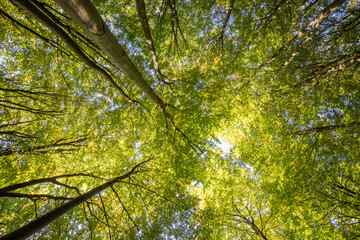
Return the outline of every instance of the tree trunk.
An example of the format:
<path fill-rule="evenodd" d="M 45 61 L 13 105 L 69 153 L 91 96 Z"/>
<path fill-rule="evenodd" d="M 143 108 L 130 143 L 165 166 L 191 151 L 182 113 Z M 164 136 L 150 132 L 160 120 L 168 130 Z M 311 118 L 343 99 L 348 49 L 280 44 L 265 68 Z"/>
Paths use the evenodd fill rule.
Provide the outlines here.
<path fill-rule="evenodd" d="M 110 58 L 112 62 L 124 72 L 150 99 L 164 110 L 166 105 L 148 84 L 139 71 L 115 38 L 90 0 L 54 0 L 72 19 L 77 25 L 81 27 L 89 38 L 94 41 L 97 46 Z"/>
<path fill-rule="evenodd" d="M 161 74 L 159 63 L 153 41 L 150 28 L 147 20 L 146 11 L 145 7 L 144 0 L 136 0 L 136 4 L 138 13 L 139 19 L 141 23 L 143 31 L 144 32 L 149 49 L 152 56 L 153 62 L 154 67 L 157 73 L 158 77 L 160 81 L 163 81 L 162 72 Z"/>

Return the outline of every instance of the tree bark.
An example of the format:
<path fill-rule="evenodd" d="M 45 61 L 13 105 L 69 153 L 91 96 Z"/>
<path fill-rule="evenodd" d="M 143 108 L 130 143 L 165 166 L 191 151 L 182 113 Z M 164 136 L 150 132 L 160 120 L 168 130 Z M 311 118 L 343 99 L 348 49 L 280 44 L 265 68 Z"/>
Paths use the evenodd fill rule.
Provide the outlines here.
<path fill-rule="evenodd" d="M 135 166 L 127 173 L 103 184 L 72 200 L 59 207 L 40 217 L 34 220 L 22 227 L 0 238 L 0 240 L 22 240 L 27 238 L 51 223 L 69 211 L 88 200 L 97 194 L 98 194 L 107 188 L 110 187 L 116 183 L 125 179 L 132 175 L 137 173 L 137 169 L 143 164 L 148 161 L 145 161 L 140 163 Z"/>
<path fill-rule="evenodd" d="M 80 26 L 89 38 L 94 41 L 97 46 L 110 58 L 113 63 L 123 71 L 125 75 L 129 77 L 151 100 L 165 110 L 166 105 L 148 84 L 139 71 L 115 38 L 90 0 L 54 0 L 73 20 L 78 26 Z"/>

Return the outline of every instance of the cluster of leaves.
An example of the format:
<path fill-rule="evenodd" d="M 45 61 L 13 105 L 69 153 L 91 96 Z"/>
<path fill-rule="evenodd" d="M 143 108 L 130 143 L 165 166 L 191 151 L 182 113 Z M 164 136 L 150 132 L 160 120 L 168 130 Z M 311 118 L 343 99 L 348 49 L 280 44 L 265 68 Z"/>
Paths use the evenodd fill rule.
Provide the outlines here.
<path fill-rule="evenodd" d="M 63 10 L 52 1 L 29 1 L 55 22 L 91 62 L 86 62 L 54 31 L 16 4 L 21 0 L 0 3 L 0 148 L 0 232 L 4 235 L 98 186 L 126 173 L 137 163 L 148 160 L 137 173 L 111 186 L 67 213 L 32 237 L 39 239 L 51 238 L 58 239 L 289 239 L 354 239 L 360 236 L 360 165 L 359 160 L 360 138 L 359 52 L 360 4 L 356 1 L 335 0 L 295 1 L 282 0 L 262 1 L 189 1 L 177 0 L 125 1 L 91 1 L 155 94 L 166 103 L 166 108 L 156 104 L 120 70 Z M 129 99 L 108 84 L 109 78 L 122 89 Z M 37 180 L 11 191 L 5 187 Z M 145 21 L 138 8 L 145 3 Z M 220 148 L 226 141 L 230 151 Z"/>

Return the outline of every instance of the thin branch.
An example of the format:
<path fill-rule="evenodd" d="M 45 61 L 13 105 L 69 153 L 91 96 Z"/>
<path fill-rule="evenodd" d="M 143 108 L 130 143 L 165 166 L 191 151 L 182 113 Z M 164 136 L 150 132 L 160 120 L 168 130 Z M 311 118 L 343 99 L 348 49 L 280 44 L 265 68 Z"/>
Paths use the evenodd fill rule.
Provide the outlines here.
<path fill-rule="evenodd" d="M 115 189 L 112 187 L 111 188 L 115 194 L 121 204 L 127 215 L 131 221 L 137 229 L 138 231 L 140 230 L 137 224 L 135 223 L 130 214 L 124 205 Z"/>
<path fill-rule="evenodd" d="M 220 32 L 217 37 L 218 39 L 221 43 L 222 49 L 223 47 L 224 39 L 224 35 L 229 21 L 230 19 L 231 14 L 234 6 L 235 0 L 230 0 L 230 5 L 228 9 L 227 8 L 227 13 L 225 18 L 224 23 Z"/>
<path fill-rule="evenodd" d="M 138 187 L 139 187 L 160 197 L 169 202 L 175 206 L 184 210 L 186 210 L 186 209 L 182 207 L 168 198 L 163 196 L 152 190 L 148 188 L 147 188 L 144 186 L 134 183 L 123 181 L 122 182 L 124 183 Z"/>
<path fill-rule="evenodd" d="M 60 175 L 52 177 L 46 178 L 42 178 L 21 183 L 12 185 L 2 188 L 0 188 L 0 192 L 7 192 L 12 191 L 23 188 L 38 184 L 57 181 L 58 178 L 62 178 L 75 177 L 81 176 L 90 177 L 98 179 L 103 179 L 103 178 L 95 176 L 92 174 L 79 173 L 75 174 L 68 174 Z"/>
<path fill-rule="evenodd" d="M 1 197 L 14 198 L 21 198 L 36 199 L 41 198 L 57 200 L 70 200 L 75 198 L 56 196 L 45 194 L 26 194 L 18 193 L 4 192 L 0 192 L 0 199 Z"/>
<path fill-rule="evenodd" d="M 343 4 L 347 0 L 335 0 L 333 3 L 326 8 L 311 21 L 310 21 L 306 27 L 305 27 L 288 42 L 280 48 L 266 61 L 262 64 L 256 68 L 256 71 L 268 64 L 272 62 L 282 51 L 286 49 L 296 41 L 306 34 L 306 33 L 309 29 L 315 25 L 315 28 L 318 28 L 325 19 L 334 11 Z M 310 32 L 313 33 L 313 31 Z"/>
<path fill-rule="evenodd" d="M 85 218 L 88 223 L 89 230 L 90 234 L 90 239 L 93 239 L 93 236 L 91 223 L 87 216 L 85 206 L 87 203 L 88 202 L 84 203 L 83 204 L 83 209 Z"/>
<path fill-rule="evenodd" d="M 19 26 L 29 32 L 33 34 L 42 40 L 46 43 L 54 47 L 56 47 L 60 46 L 65 53 L 67 54 L 65 49 L 63 49 L 63 47 L 54 41 L 43 36 L 38 33 L 32 29 L 26 26 L 12 17 L 1 9 L 0 10 L 0 15 L 2 15 L 9 20 L 14 24 Z"/>
<path fill-rule="evenodd" d="M 109 222 L 108 215 L 106 210 L 105 205 L 103 201 L 103 199 L 101 195 L 101 193 L 99 193 L 100 200 L 103 207 L 104 213 L 105 218 L 108 226 L 109 235 L 109 239 L 111 240 L 112 236 L 111 238 L 111 230 Z M 112 186 L 111 188 L 113 188 Z"/>
<path fill-rule="evenodd" d="M 360 124 L 360 122 L 356 121 L 346 124 L 339 124 L 324 126 L 315 127 L 307 129 L 297 131 L 293 134 L 299 135 L 303 135 L 311 133 L 317 133 L 327 131 L 332 131 L 338 128 L 347 128 L 356 126 Z"/>
<path fill-rule="evenodd" d="M 32 3 L 28 1 L 20 0 L 12 0 L 14 2 L 32 16 L 42 23 L 48 28 L 61 38 L 72 51 L 89 67 L 104 76 L 110 84 L 113 87 L 125 98 L 131 103 L 135 105 L 136 101 L 132 100 L 114 80 L 111 76 L 105 69 L 101 67 L 96 63 L 89 59 L 89 58 L 84 52 L 78 44 L 60 27 L 50 18 L 47 16 Z"/>

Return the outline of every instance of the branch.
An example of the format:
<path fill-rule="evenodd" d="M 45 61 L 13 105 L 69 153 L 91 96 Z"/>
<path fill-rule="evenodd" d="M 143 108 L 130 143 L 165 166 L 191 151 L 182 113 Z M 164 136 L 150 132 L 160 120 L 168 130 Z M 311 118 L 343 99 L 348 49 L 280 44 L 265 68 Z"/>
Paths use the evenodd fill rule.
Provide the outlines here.
<path fill-rule="evenodd" d="M 118 194 L 114 188 L 112 186 L 111 188 L 115 194 L 121 204 L 127 215 L 131 221 L 137 229 L 138 231 L 140 230 L 138 226 L 134 221 L 126 208 L 122 202 Z"/>
<path fill-rule="evenodd" d="M 49 195 L 45 194 L 26 194 L 18 193 L 4 192 L 0 192 L 0 199 L 1 197 L 14 198 L 26 198 L 30 199 L 43 198 L 57 200 L 70 200 L 75 198 L 73 198 L 65 197 Z"/>
<path fill-rule="evenodd" d="M 18 25 L 36 36 L 45 42 L 54 47 L 60 46 L 62 49 L 63 47 L 54 41 L 50 39 L 46 38 L 28 27 L 23 24 L 12 17 L 1 9 L 0 10 L 0 14 L 2 15 L 13 23 L 17 25 Z M 64 51 L 66 53 L 64 49 L 61 50 Z"/>
<path fill-rule="evenodd" d="M 53 182 L 55 181 L 56 182 L 58 178 L 64 178 L 80 176 L 92 177 L 93 178 L 102 179 L 102 178 L 95 176 L 91 174 L 79 173 L 75 174 L 70 174 L 60 175 L 52 177 L 46 178 L 42 178 L 25 182 L 8 186 L 3 188 L 0 188 L 0 193 L 3 192 L 7 192 L 12 191 L 23 188 L 38 184 L 49 182 L 55 183 Z"/>
<path fill-rule="evenodd" d="M 138 168 L 143 164 L 149 161 L 144 161 L 136 165 L 127 173 L 114 179 L 107 182 L 91 190 L 84 194 L 73 199 L 59 207 L 51 211 L 35 220 L 32 221 L 24 226 L 19 228 L 13 232 L 10 233 L 0 238 L 2 240 L 16 240 L 25 239 L 40 230 L 54 221 L 66 213 L 100 193 L 104 190 L 114 185 L 114 184 L 123 180 L 138 172 Z"/>
<path fill-rule="evenodd" d="M 260 32 L 268 26 L 276 16 L 277 14 L 285 3 L 289 1 L 290 0 L 281 0 L 281 2 L 277 4 L 275 8 L 272 9 L 267 13 L 265 18 L 261 19 L 261 21 L 265 21 L 261 26 L 261 27 L 258 32 Z"/>
<path fill-rule="evenodd" d="M 84 215 L 85 218 L 88 223 L 89 230 L 90 234 L 90 239 L 92 240 L 93 238 L 92 234 L 92 230 L 91 223 L 87 216 L 85 206 L 87 202 L 85 203 L 83 203 L 83 207 Z"/>
<path fill-rule="evenodd" d="M 84 53 L 80 46 L 60 27 L 50 18 L 47 16 L 32 3 L 28 1 L 24 0 L 12 0 L 14 2 L 32 16 L 42 23 L 59 37 L 63 40 L 66 44 L 85 64 L 92 69 L 96 71 L 105 77 L 112 87 L 113 87 L 125 98 L 131 103 L 134 104 L 136 101 L 132 100 L 114 80 L 106 70 L 99 66 L 94 62 L 90 60 L 88 56 Z"/>
<path fill-rule="evenodd" d="M 116 39 L 104 21 L 95 7 L 90 0 L 54 0 L 73 20 L 76 24 L 84 30 L 87 35 L 113 62 L 116 66 L 120 68 L 123 73 L 132 80 L 132 81 L 146 96 L 163 109 L 166 109 L 166 104 L 155 92 L 143 77 L 140 72 Z"/>
<path fill-rule="evenodd" d="M 334 73 L 338 72 L 343 71 L 349 67 L 350 67 L 356 64 L 360 63 L 360 57 L 358 56 L 356 57 L 336 66 L 333 67 L 324 73 L 318 73 L 315 78 L 310 78 L 298 83 L 294 84 L 293 87 L 295 88 L 303 86 L 305 84 L 314 82 L 318 83 L 318 80 L 322 79 L 329 76 Z M 357 52 L 356 55 L 359 55 L 359 52 Z"/>
<path fill-rule="evenodd" d="M 187 44 L 187 42 L 185 38 L 181 29 L 177 12 L 176 7 L 176 0 L 167 0 L 167 3 L 169 7 L 171 15 L 172 15 L 171 23 L 172 31 L 174 38 L 174 44 L 175 50 L 178 49 L 177 32 L 178 29 L 185 43 Z"/>
<path fill-rule="evenodd" d="M 169 202 L 175 206 L 184 210 L 187 210 L 185 209 L 171 200 L 161 195 L 150 189 L 138 184 L 129 182 L 122 181 L 122 183 L 124 183 L 138 187 L 139 187 L 147 191 L 155 194 L 155 195 L 160 197 Z"/>
<path fill-rule="evenodd" d="M 355 121 L 348 124 L 340 124 L 324 126 L 319 127 L 315 127 L 298 131 L 295 132 L 296 135 L 303 135 L 311 133 L 316 133 L 326 131 L 330 131 L 334 130 L 338 128 L 346 128 L 354 126 L 359 125 L 360 123 L 356 121 Z"/>
<path fill-rule="evenodd" d="M 0 128 L 12 126 L 24 124 L 27 124 L 32 122 L 41 121 L 39 120 L 28 120 L 30 121 L 19 122 L 8 124 L 6 124 L 0 125 Z"/>
<path fill-rule="evenodd" d="M 230 5 L 228 9 L 227 8 L 227 13 L 225 18 L 223 26 L 219 34 L 218 35 L 218 39 L 221 43 L 221 44 L 223 48 L 223 42 L 224 34 L 226 30 L 226 28 L 230 19 L 231 14 L 234 6 L 235 0 L 230 0 Z"/>
<path fill-rule="evenodd" d="M 103 199 L 101 195 L 101 193 L 99 193 L 100 200 L 103 207 L 103 210 L 106 221 L 108 227 L 109 233 L 109 239 L 111 239 L 111 229 L 108 218 L 108 215 L 106 211 L 105 205 L 103 201 Z M 112 186 L 111 188 L 113 188 Z"/>
<path fill-rule="evenodd" d="M 345 2 L 347 1 L 345 0 L 335 0 L 333 3 L 326 8 L 319 14 L 305 27 L 288 42 L 279 49 L 265 62 L 256 68 L 256 71 L 268 64 L 272 62 L 282 51 L 286 49 L 292 44 L 306 34 L 306 33 L 311 27 L 315 25 L 315 28 L 318 28 L 325 19 L 334 11 Z M 313 33 L 313 31 L 310 32 Z"/>
<path fill-rule="evenodd" d="M 19 153 L 20 154 L 32 152 L 34 153 L 38 152 L 43 153 L 50 152 L 48 151 L 53 150 L 56 152 L 61 152 L 72 151 L 76 150 L 74 147 L 78 148 L 83 146 L 85 145 L 80 144 L 81 142 L 86 140 L 86 137 L 83 138 L 80 138 L 76 140 L 71 140 L 67 142 L 61 142 L 65 140 L 63 139 L 59 140 L 54 143 L 46 145 L 42 145 L 33 147 L 21 148 L 16 150 L 10 149 L 0 150 L 0 156 L 5 156 L 10 155 L 15 153 Z M 69 148 L 59 148 L 61 147 L 67 147 Z M 70 148 L 70 147 L 72 147 L 74 148 Z"/>

